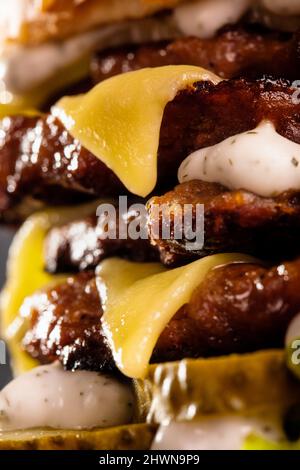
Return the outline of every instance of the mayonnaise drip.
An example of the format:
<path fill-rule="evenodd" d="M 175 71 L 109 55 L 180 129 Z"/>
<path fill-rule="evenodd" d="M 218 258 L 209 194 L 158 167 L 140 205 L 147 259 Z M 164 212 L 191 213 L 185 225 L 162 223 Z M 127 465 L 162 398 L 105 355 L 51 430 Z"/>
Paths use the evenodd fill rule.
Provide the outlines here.
<path fill-rule="evenodd" d="M 3 0 L 0 3 L 0 36 L 5 35 L 10 37 L 14 37 L 18 34 L 21 24 L 29 20 L 34 16 L 35 10 L 35 2 L 31 0 L 27 1 L 21 0 L 11 0 L 7 1 Z"/>
<path fill-rule="evenodd" d="M 249 8 L 253 0 L 199 0 L 192 2 L 184 3 L 176 8 L 174 12 L 174 18 L 181 32 L 185 34 L 204 38 L 213 37 L 220 28 L 227 24 L 236 23 L 246 12 Z"/>
<path fill-rule="evenodd" d="M 270 197 L 291 189 L 300 190 L 300 145 L 293 142 L 277 133 L 272 123 L 264 120 L 256 129 L 233 136 L 213 146 L 196 151 L 185 160 L 180 167 L 178 176 L 181 183 L 197 179 L 209 182 L 219 183 L 232 190 L 239 189 L 247 190 L 264 197 Z"/>
<path fill-rule="evenodd" d="M 63 41 L 54 41 L 31 47 L 27 47 L 16 45 L 6 45 L 5 36 L 17 37 L 21 24 L 31 19 L 35 11 L 34 2 L 29 3 L 22 0 L 11 0 L 7 2 L 0 2 L 0 24 L 3 44 L 0 61 L 0 78 L 3 82 L 7 91 L 17 94 L 22 94 L 41 84 L 80 59 L 93 50 L 99 50 L 128 43 L 139 43 L 173 38 L 182 35 L 196 36 L 202 38 L 213 37 L 219 29 L 228 24 L 235 24 L 253 7 L 260 7 L 263 17 L 258 19 L 263 21 L 268 13 L 286 17 L 300 14 L 300 2 L 295 0 L 197 0 L 183 3 L 176 7 L 172 13 L 155 17 L 132 21 L 127 21 L 106 25 Z"/>
<path fill-rule="evenodd" d="M 300 14 L 300 4 L 299 0 L 195 0 L 178 5 L 173 14 L 176 23 L 182 34 L 196 36 L 202 38 L 209 38 L 214 36 L 218 30 L 228 24 L 235 24 L 247 13 L 254 14 L 254 20 L 260 22 L 267 24 L 271 28 L 290 31 L 296 29 L 299 24 L 299 20 L 294 16 Z M 272 18 L 275 14 L 276 18 Z"/>
<path fill-rule="evenodd" d="M 49 427 L 59 429 L 89 429 L 97 427 L 107 427 L 131 423 L 133 411 L 133 395 L 129 385 L 109 376 L 87 371 L 68 372 L 63 370 L 58 362 L 52 365 L 34 368 L 30 372 L 20 375 L 6 386 L 0 393 L 0 431 L 7 431 L 24 429 Z"/>

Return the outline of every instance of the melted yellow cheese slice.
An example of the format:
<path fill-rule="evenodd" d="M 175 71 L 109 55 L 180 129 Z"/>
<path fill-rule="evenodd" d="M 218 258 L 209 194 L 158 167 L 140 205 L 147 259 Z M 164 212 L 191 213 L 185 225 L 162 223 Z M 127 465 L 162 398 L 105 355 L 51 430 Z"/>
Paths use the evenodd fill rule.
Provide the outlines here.
<path fill-rule="evenodd" d="M 116 259 L 104 261 L 97 270 L 97 278 L 98 288 L 103 301 L 104 314 L 102 320 L 104 329 L 110 342 L 117 365 L 124 375 L 134 378 L 142 378 L 146 376 L 149 362 L 158 338 L 174 315 L 181 307 L 189 301 L 195 288 L 200 285 L 209 271 L 218 266 L 236 262 L 253 262 L 253 258 L 238 254 L 222 254 L 204 258 L 187 266 L 167 271 L 159 264 L 140 264 Z"/>
<path fill-rule="evenodd" d="M 94 211 L 98 203 L 94 202 L 80 207 L 60 209 L 50 209 L 46 212 L 36 214 L 30 217 L 23 225 L 16 235 L 10 249 L 7 270 L 7 281 L 0 298 L 1 310 L 1 329 L 4 337 L 8 342 L 12 356 L 14 368 L 17 374 L 28 370 L 36 365 L 36 361 L 32 360 L 27 354 L 22 351 L 20 343 L 26 331 L 26 324 L 25 319 L 19 316 L 19 310 L 25 298 L 31 295 L 36 291 L 50 284 L 60 282 L 66 278 L 63 276 L 51 275 L 44 271 L 44 242 L 48 231 L 51 227 L 60 225 L 75 219 L 80 215 L 84 216 L 89 214 Z"/>
<path fill-rule="evenodd" d="M 66 97 L 59 101 L 53 109 L 53 113 L 61 120 L 72 136 L 80 141 L 82 145 L 108 166 L 119 178 L 130 192 L 146 198 L 154 188 L 157 180 L 157 157 L 161 125 L 164 111 L 167 103 L 173 100 L 179 91 L 193 85 L 195 82 L 207 80 L 217 84 L 221 79 L 204 69 L 191 66 L 167 66 L 157 68 L 145 69 L 125 74 L 106 80 L 95 87 L 87 94 L 75 97 Z"/>
<path fill-rule="evenodd" d="M 48 100 L 60 90 L 73 84 L 81 80 L 88 74 L 88 58 L 84 58 L 79 61 L 69 66 L 62 72 L 60 74 L 53 77 L 48 81 L 39 86 L 33 90 L 23 95 L 17 95 L 11 94 L 8 90 L 0 92 L 0 118 L 20 114 L 28 116 L 33 116 L 41 114 L 36 109 L 42 108 Z"/>

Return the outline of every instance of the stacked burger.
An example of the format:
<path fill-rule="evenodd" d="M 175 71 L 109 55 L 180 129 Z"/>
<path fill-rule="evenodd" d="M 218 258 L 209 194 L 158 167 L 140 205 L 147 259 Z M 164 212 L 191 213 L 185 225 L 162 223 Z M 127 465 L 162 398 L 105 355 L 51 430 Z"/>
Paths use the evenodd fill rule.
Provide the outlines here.
<path fill-rule="evenodd" d="M 9 255 L 6 285 L 1 297 L 2 333 L 11 349 L 16 377 L 0 394 L 0 448 L 16 449 L 300 449 L 300 391 L 298 357 L 300 330 L 300 251 L 297 244 L 300 233 L 300 102 L 298 90 L 300 6 L 296 1 L 238 0 L 133 0 L 29 1 L 4 2 L 2 18 L 0 157 L 0 221 L 19 227 Z"/>

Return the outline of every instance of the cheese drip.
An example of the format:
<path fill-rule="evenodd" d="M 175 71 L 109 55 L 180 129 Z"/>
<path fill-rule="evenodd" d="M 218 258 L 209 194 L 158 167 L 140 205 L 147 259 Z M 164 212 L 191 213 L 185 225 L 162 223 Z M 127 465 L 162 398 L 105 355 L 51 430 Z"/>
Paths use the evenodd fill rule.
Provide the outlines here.
<path fill-rule="evenodd" d="M 230 263 L 249 261 L 249 257 L 238 254 L 224 254 L 207 257 L 182 268 L 167 271 L 159 264 L 146 264 L 132 263 L 118 259 L 108 260 L 102 263 L 97 270 L 97 284 L 103 303 L 104 314 L 102 320 L 103 326 L 111 345 L 115 361 L 118 367 L 124 375 L 134 378 L 142 378 L 146 376 L 149 362 L 158 338 L 177 311 L 189 301 L 195 288 L 200 285 L 210 270 L 222 265 Z"/>
<path fill-rule="evenodd" d="M 78 429 L 86 429 L 115 426 L 126 424 L 132 422 L 134 399 L 130 383 L 120 381 L 112 376 L 86 371 L 66 372 L 58 362 L 50 365 L 35 368 L 11 381 L 0 393 L 0 433 L 14 430 L 35 428 Z"/>
<path fill-rule="evenodd" d="M 85 95 L 74 97 L 66 97 L 59 101 L 53 109 L 53 114 L 59 118 L 74 138 L 78 139 L 82 145 L 108 166 L 119 178 L 129 191 L 145 198 L 154 188 L 157 181 L 157 155 L 159 143 L 160 131 L 164 110 L 168 102 L 172 101 L 180 90 L 192 86 L 195 82 L 208 80 L 216 84 L 221 80 L 216 76 L 201 68 L 189 66 L 167 66 L 150 69 L 145 69 L 121 75 L 102 82 Z"/>
<path fill-rule="evenodd" d="M 53 226 L 57 226 L 73 220 L 77 218 L 79 213 L 83 216 L 90 214 L 97 206 L 97 202 L 74 208 L 62 209 L 51 209 L 42 213 L 38 213 L 30 217 L 23 225 L 16 235 L 10 248 L 7 269 L 7 281 L 0 298 L 0 305 L 2 314 L 1 321 L 1 327 L 2 333 L 7 341 L 11 351 L 14 368 L 17 374 L 28 370 L 37 365 L 37 362 L 30 358 L 20 347 L 20 343 L 26 331 L 25 319 L 20 317 L 18 313 L 23 302 L 26 297 L 31 295 L 36 291 L 50 284 L 60 282 L 65 280 L 65 276 L 51 275 L 45 272 L 44 267 L 44 240 L 49 229 Z"/>
<path fill-rule="evenodd" d="M 292 189 L 300 190 L 300 145 L 280 135 L 270 121 L 263 121 L 256 129 L 233 136 L 213 146 L 199 150 L 190 155 L 181 165 L 178 176 L 181 183 L 196 179 L 211 182 L 219 183 L 232 190 L 239 189 L 247 190 L 264 197 L 271 197 Z"/>
<path fill-rule="evenodd" d="M 68 70 L 72 65 L 80 63 L 83 77 L 88 76 L 90 57 L 94 51 L 100 51 L 127 43 L 132 44 L 171 39 L 178 35 L 175 27 L 170 17 L 163 16 L 134 21 L 124 22 L 104 26 L 98 29 L 86 32 L 61 41 L 51 41 L 30 47 L 17 44 L 10 44 L 5 47 L 0 55 L 0 77 L 9 92 L 19 95 L 29 93 L 37 87 L 44 85 L 51 79 L 57 81 L 58 76 L 63 75 L 66 80 L 69 74 Z"/>

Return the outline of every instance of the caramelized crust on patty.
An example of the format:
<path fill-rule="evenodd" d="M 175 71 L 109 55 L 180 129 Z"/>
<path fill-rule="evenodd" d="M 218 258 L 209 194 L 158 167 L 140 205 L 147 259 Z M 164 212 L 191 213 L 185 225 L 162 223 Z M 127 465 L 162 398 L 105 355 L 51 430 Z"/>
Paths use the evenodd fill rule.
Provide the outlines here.
<path fill-rule="evenodd" d="M 159 260 L 158 250 L 150 245 L 149 240 L 140 239 L 134 240 L 130 238 L 124 239 L 120 239 L 119 214 L 117 211 L 116 221 L 111 220 L 111 231 L 115 228 L 116 234 L 116 239 L 108 238 L 105 232 L 105 221 L 98 220 L 96 216 L 91 216 L 87 218 L 70 223 L 64 226 L 55 228 L 50 231 L 47 237 L 45 246 L 46 268 L 48 272 L 56 273 L 59 272 L 74 272 L 93 269 L 103 260 L 109 257 L 118 256 L 138 262 L 151 261 Z M 126 213 L 121 217 L 125 224 L 125 228 L 128 234 L 128 223 L 136 221 L 140 227 L 136 230 L 141 230 L 142 219 L 135 213 Z"/>
<path fill-rule="evenodd" d="M 28 118 L 19 116 L 1 119 L 0 126 L 1 137 L 0 146 L 0 218 L 13 220 L 15 207 L 25 198 L 29 196 L 55 204 L 75 203 L 97 195 L 97 187 L 103 197 L 123 192 L 123 186 L 117 178 L 100 160 L 95 157 L 70 136 L 60 122 L 50 115 L 44 117 Z"/>
<path fill-rule="evenodd" d="M 271 75 L 275 78 L 297 79 L 300 65 L 299 40 L 299 32 L 293 36 L 275 33 L 256 27 L 229 26 L 225 28 L 215 37 L 208 39 L 202 39 L 194 37 L 182 38 L 172 41 L 136 46 L 118 48 L 98 53 L 91 62 L 91 75 L 96 83 L 118 74 L 136 70 L 147 67 L 155 67 L 167 65 L 178 65 L 182 64 L 199 66 L 212 71 L 223 78 L 237 78 L 241 77 L 254 78 L 261 78 L 265 75 Z"/>
<path fill-rule="evenodd" d="M 212 271 L 201 285 L 195 290 L 189 303 L 182 307 L 169 323 L 160 337 L 152 356 L 152 362 L 174 361 L 189 357 L 204 357 L 283 346 L 284 338 L 289 322 L 300 310 L 300 260 L 269 269 L 256 264 L 236 264 L 218 268 Z M 69 369 L 110 370 L 114 368 L 111 352 L 101 328 L 101 302 L 93 275 L 86 272 L 70 279 L 64 284 L 50 288 L 27 299 L 21 311 L 29 320 L 29 329 L 22 343 L 31 356 L 37 358 L 43 363 L 48 363 L 57 358 Z"/>
<path fill-rule="evenodd" d="M 175 99 L 166 106 L 161 127 L 158 155 L 158 183 L 157 190 L 170 189 L 176 184 L 178 167 L 187 156 L 194 151 L 217 143 L 231 136 L 254 128 L 264 119 L 271 120 L 280 134 L 300 144 L 300 104 L 296 104 L 293 99 L 295 90 L 289 82 L 280 80 L 276 81 L 265 79 L 256 81 L 242 80 L 233 80 L 214 85 L 209 82 L 201 82 L 177 95 Z M 3 119 L 0 124 L 1 137 L 0 146 L 0 219 L 13 219 L 16 206 L 27 196 L 56 203 L 76 202 L 91 197 L 116 196 L 126 191 L 115 175 L 97 158 L 81 146 L 52 115 L 36 118 L 13 117 Z"/>

